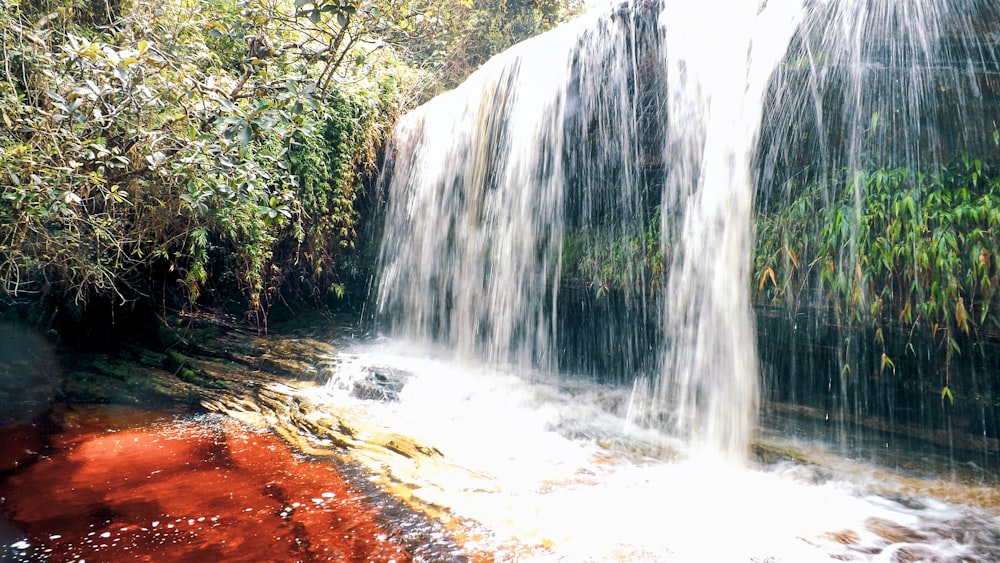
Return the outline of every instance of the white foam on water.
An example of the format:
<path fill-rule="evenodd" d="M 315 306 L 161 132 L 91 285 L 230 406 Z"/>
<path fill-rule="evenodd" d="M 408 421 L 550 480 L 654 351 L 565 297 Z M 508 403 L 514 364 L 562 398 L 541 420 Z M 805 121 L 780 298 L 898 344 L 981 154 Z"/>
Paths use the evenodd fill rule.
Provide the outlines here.
<path fill-rule="evenodd" d="M 537 375 L 524 377 L 449 360 L 444 353 L 424 354 L 389 340 L 356 346 L 343 353 L 336 374 L 324 391 L 329 402 L 443 453 L 443 464 L 417 462 L 404 473 L 394 472 L 391 479 L 404 480 L 419 499 L 445 509 L 454 521 L 469 521 L 480 539 L 466 547 L 498 554 L 498 559 L 550 561 L 778 561 L 796 562 L 850 560 L 890 561 L 905 555 L 920 559 L 978 557 L 982 561 L 1000 553 L 1000 519 L 981 509 L 906 494 L 901 483 L 872 480 L 875 468 L 823 458 L 820 465 L 796 462 L 744 468 L 703 455 L 689 456 L 682 442 L 648 430 L 637 434 L 627 432 L 628 390 L 575 382 L 544 381 Z M 353 383 L 373 371 L 392 370 L 406 379 L 397 401 L 362 400 L 350 396 Z M 983 531 L 977 537 L 968 536 L 969 528 Z"/>

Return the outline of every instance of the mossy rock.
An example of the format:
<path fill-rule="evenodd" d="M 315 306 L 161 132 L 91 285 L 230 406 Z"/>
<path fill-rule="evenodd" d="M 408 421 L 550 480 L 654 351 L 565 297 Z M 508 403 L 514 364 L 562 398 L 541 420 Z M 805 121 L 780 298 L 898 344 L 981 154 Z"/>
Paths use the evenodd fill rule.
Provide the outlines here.
<path fill-rule="evenodd" d="M 135 374 L 136 366 L 132 363 L 120 358 L 113 358 L 106 355 L 102 355 L 92 359 L 90 365 L 93 370 L 102 375 L 119 381 L 126 382 L 134 378 Z"/>

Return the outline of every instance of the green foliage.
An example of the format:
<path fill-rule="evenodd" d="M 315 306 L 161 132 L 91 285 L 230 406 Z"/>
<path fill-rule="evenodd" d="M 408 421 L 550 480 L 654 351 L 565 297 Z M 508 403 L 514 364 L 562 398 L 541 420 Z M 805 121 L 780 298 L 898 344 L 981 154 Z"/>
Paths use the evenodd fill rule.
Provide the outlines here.
<path fill-rule="evenodd" d="M 218 304 L 238 298 L 250 317 L 262 322 L 270 304 L 288 278 L 307 279 L 310 271 L 323 270 L 331 280 L 340 254 L 317 249 L 349 249 L 354 243 L 355 202 L 363 172 L 372 169 L 376 151 L 397 111 L 391 101 L 399 94 L 397 77 L 371 81 L 352 63 L 350 73 L 334 77 L 345 51 L 312 58 L 313 44 L 337 42 L 323 34 L 314 17 L 281 13 L 278 5 L 217 0 L 209 3 L 169 2 L 157 6 L 116 4 L 118 19 L 103 29 L 81 28 L 61 3 L 40 18 L 6 5 L 0 20 L 4 51 L 0 56 L 0 121 L 0 292 L 10 300 L 47 298 L 81 307 L 97 299 L 121 304 L 171 296 L 178 287 L 188 303 Z M 324 9 L 321 23 L 341 12 Z"/>
<path fill-rule="evenodd" d="M 305 221 L 293 247 L 287 245 L 282 249 L 281 262 L 305 266 L 291 282 L 300 296 L 312 299 L 341 298 L 345 293 L 344 280 L 336 266 L 344 261 L 348 254 L 356 250 L 359 216 L 357 201 L 365 195 L 366 179 L 376 173 L 378 148 L 387 130 L 379 117 L 389 112 L 393 92 L 383 88 L 383 100 L 368 100 L 382 104 L 382 109 L 363 111 L 363 101 L 342 95 L 328 100 L 326 121 L 317 125 L 317 135 L 297 135 L 289 151 L 290 169 L 297 182 L 297 198 Z"/>
<path fill-rule="evenodd" d="M 443 71 L 445 57 L 488 56 L 509 43 L 491 39 L 470 52 L 467 47 L 488 34 L 463 35 L 500 21 L 510 23 L 532 14 L 536 23 L 505 35 L 511 41 L 555 24 L 564 2 L 522 3 L 491 15 L 469 0 L 294 0 L 286 3 L 269 0 L 170 0 L 154 4 L 127 0 L 75 3 L 64 0 L 0 1 L 0 122 L 0 294 L 4 301 L 47 301 L 59 308 L 81 311 L 94 302 L 123 304 L 177 300 L 180 305 L 242 306 L 248 317 L 264 324 L 269 306 L 283 291 L 312 300 L 346 295 L 344 267 L 355 250 L 361 220 L 357 206 L 374 174 L 379 150 L 402 106 L 463 77 L 469 67 L 428 80 L 427 70 Z"/>
<path fill-rule="evenodd" d="M 408 14 L 397 12 L 396 24 L 386 36 L 386 42 L 394 47 L 411 66 L 431 75 L 434 79 L 421 81 L 413 95 L 415 100 L 425 100 L 442 91 L 456 86 L 491 57 L 516 43 L 553 28 L 561 22 L 584 11 L 585 3 L 579 0 L 417 0 L 410 3 Z"/>
<path fill-rule="evenodd" d="M 804 307 L 828 307 L 840 322 L 852 326 L 872 326 L 876 341 L 883 346 L 883 369 L 894 367 L 885 346 L 885 331 L 892 329 L 909 335 L 906 350 L 912 352 L 914 336 L 941 344 L 945 352 L 945 391 L 941 398 L 952 396 L 947 384 L 949 363 L 963 338 L 981 339 L 1000 328 L 1000 274 L 996 262 L 1000 247 L 1000 178 L 982 160 L 963 155 L 952 163 L 934 170 L 880 169 L 844 174 L 844 179 L 830 179 L 801 185 L 791 180 L 785 187 L 788 206 L 758 217 L 755 258 L 756 284 L 759 298 L 773 304 L 780 303 L 793 310 Z"/>
<path fill-rule="evenodd" d="M 562 278 L 567 284 L 582 283 L 587 285 L 600 297 L 609 292 L 621 292 L 628 298 L 645 293 L 650 298 L 660 288 L 665 275 L 666 265 L 660 242 L 659 207 L 650 216 L 645 230 L 624 237 L 612 236 L 600 229 L 582 229 L 569 235 L 564 243 L 562 260 L 563 266 Z"/>

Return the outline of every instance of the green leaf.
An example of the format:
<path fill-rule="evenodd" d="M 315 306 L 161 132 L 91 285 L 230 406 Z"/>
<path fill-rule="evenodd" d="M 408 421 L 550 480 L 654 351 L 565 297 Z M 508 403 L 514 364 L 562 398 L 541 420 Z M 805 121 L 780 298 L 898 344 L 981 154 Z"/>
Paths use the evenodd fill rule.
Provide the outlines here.
<path fill-rule="evenodd" d="M 893 362 L 884 352 L 881 357 L 881 366 L 880 371 L 884 372 L 886 367 L 890 368 L 895 373 L 895 366 Z"/>
<path fill-rule="evenodd" d="M 941 395 L 941 400 L 943 404 L 946 397 L 950 404 L 954 405 L 954 399 L 953 394 L 949 387 L 945 386 L 942 390 Z"/>
<path fill-rule="evenodd" d="M 340 284 L 332 284 L 329 289 L 338 299 L 343 297 L 346 292 L 344 285 Z"/>

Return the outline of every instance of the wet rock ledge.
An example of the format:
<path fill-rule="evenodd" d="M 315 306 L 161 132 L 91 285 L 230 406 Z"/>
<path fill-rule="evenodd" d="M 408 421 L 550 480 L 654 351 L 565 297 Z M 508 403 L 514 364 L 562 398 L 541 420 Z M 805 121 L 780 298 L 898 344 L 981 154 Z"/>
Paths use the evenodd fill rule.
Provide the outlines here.
<path fill-rule="evenodd" d="M 392 483 L 373 484 L 371 466 L 405 467 L 442 458 L 438 451 L 356 420 L 326 405 L 317 409 L 312 400 L 335 365 L 335 348 L 329 342 L 297 333 L 263 336 L 238 324 L 211 317 L 176 317 L 161 328 L 155 343 L 128 344 L 111 353 L 65 353 L 23 327 L 0 325 L 0 487 L 0 560 L 129 560 L 148 557 L 182 560 L 324 560 L 469 561 L 443 525 L 426 514 L 432 507 L 413 508 L 385 491 Z"/>

